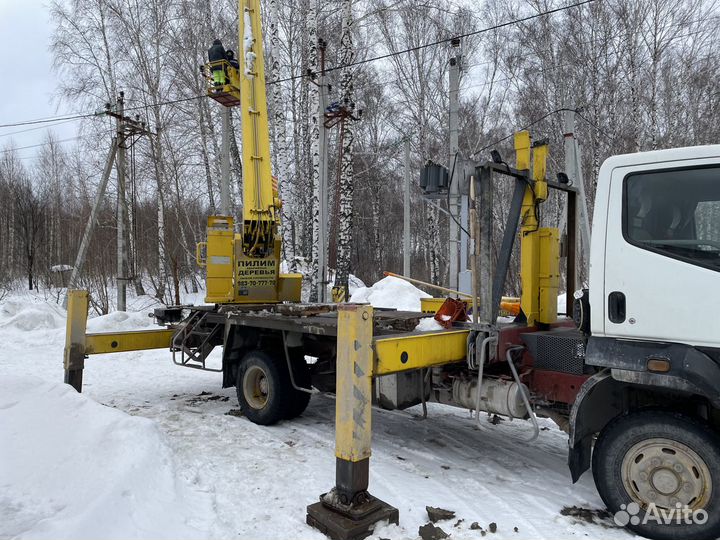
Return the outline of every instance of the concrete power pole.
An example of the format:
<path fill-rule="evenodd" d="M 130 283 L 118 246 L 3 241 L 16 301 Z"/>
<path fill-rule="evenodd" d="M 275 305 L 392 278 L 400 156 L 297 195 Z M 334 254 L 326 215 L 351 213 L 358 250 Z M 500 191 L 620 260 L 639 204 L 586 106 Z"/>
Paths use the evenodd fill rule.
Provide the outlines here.
<path fill-rule="evenodd" d="M 319 150 L 319 183 L 320 189 L 319 212 L 318 277 L 317 290 L 318 302 L 323 303 L 327 302 L 328 265 L 327 260 L 328 253 L 327 246 L 328 202 L 328 176 L 327 141 L 327 129 L 324 124 L 325 112 L 328 105 L 327 88 L 325 77 L 325 53 L 327 42 L 321 38 L 318 39 L 319 65 L 320 69 L 318 74 L 319 102 L 318 120 L 319 136 L 318 144 Z"/>
<path fill-rule="evenodd" d="M 410 143 L 407 137 L 404 141 L 404 197 L 403 230 L 403 275 L 410 278 L 410 200 Z"/>
<path fill-rule="evenodd" d="M 456 52 L 450 59 L 449 66 L 449 154 L 448 167 L 450 171 L 455 168 L 450 189 L 448 210 L 450 214 L 448 247 L 449 257 L 449 289 L 458 290 L 459 252 L 460 243 L 459 236 L 459 228 L 456 220 L 460 219 L 459 204 L 459 187 L 460 167 L 456 158 L 459 148 L 458 138 L 459 82 L 459 77 L 461 57 L 459 38 L 454 38 L 451 43 Z"/>
<path fill-rule="evenodd" d="M 148 135 L 153 135 L 145 126 L 145 122 L 140 122 L 137 116 L 135 120 L 124 115 L 124 92 L 120 92 L 116 101 L 115 110 L 107 102 L 104 114 L 116 118 L 117 124 L 116 136 L 112 140 L 111 146 L 93 207 L 84 232 L 67 289 L 75 287 L 80 276 L 83 268 L 97 218 L 98 212 L 102 202 L 113 165 L 116 165 L 118 186 L 117 207 L 117 310 L 126 311 L 126 296 L 127 284 L 133 277 L 125 275 L 129 270 L 126 236 L 126 223 L 128 219 L 127 204 L 125 193 L 125 184 L 127 140 L 133 136 Z M 63 302 L 63 306 L 67 307 L 67 294 Z"/>
<path fill-rule="evenodd" d="M 223 106 L 221 109 L 222 127 L 221 142 L 222 147 L 221 152 L 221 213 L 226 216 L 230 216 L 232 212 L 230 192 L 230 147 L 229 142 L 231 125 L 230 124 L 230 107 Z"/>
<path fill-rule="evenodd" d="M 117 311 L 126 311 L 127 272 L 127 252 L 125 238 L 125 207 L 126 203 L 125 192 L 126 148 L 126 139 L 124 123 L 124 93 L 120 92 L 116 102 L 117 108 L 117 139 L 118 143 L 116 167 L 117 171 L 117 274 L 116 278 L 117 292 Z"/>
<path fill-rule="evenodd" d="M 590 243 L 590 227 L 580 157 L 579 145 L 575 135 L 575 111 L 567 108 L 564 112 L 564 136 L 565 170 L 570 180 L 577 190 L 576 205 L 576 213 L 580 234 L 582 249 L 576 251 L 576 269 L 586 268 L 589 263 Z M 568 293 L 580 288 L 580 272 L 576 273 L 578 282 L 574 284 L 567 284 Z M 567 228 L 565 201 L 563 207 L 561 231 Z"/>

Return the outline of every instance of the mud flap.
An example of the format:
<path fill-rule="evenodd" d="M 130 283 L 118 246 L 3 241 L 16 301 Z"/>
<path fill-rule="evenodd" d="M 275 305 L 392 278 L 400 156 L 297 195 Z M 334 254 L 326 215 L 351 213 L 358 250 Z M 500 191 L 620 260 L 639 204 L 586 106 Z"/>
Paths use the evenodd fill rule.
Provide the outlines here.
<path fill-rule="evenodd" d="M 589 378 L 580 389 L 572 408 L 569 421 L 569 444 L 568 465 L 571 473 L 573 484 L 590 468 L 592 439 L 611 419 L 622 413 L 622 402 L 619 390 L 623 386 L 612 379 L 610 370 L 605 370 Z"/>

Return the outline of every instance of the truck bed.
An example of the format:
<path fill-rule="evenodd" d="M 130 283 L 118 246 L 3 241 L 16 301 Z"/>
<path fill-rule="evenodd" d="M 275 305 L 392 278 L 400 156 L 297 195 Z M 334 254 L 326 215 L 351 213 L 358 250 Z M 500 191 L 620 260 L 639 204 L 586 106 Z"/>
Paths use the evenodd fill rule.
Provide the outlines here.
<path fill-rule="evenodd" d="M 254 304 L 252 305 L 226 305 L 217 307 L 213 312 L 206 315 L 208 321 L 228 323 L 232 325 L 237 325 L 325 336 L 337 336 L 337 317 L 336 304 Z M 433 315 L 427 313 L 377 308 L 374 311 L 375 335 L 389 335 L 413 331 L 421 319 Z"/>

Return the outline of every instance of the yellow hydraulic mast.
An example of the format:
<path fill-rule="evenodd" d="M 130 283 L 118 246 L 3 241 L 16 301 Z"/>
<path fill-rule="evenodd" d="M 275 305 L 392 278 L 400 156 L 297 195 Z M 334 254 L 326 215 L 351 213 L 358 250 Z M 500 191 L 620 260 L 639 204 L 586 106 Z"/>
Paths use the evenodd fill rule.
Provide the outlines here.
<path fill-rule="evenodd" d="M 270 157 L 269 131 L 262 42 L 260 4 L 258 0 L 239 0 L 240 58 L 241 101 L 243 177 L 243 251 L 247 257 L 265 257 L 273 251 L 277 226 L 276 219 L 280 205 L 280 201 L 273 192 Z"/>
<path fill-rule="evenodd" d="M 546 163 L 548 152 L 548 143 L 540 143 L 531 146 L 531 139 L 528 130 L 515 133 L 516 166 L 518 170 L 531 170 L 530 164 L 532 155 L 532 169 L 522 203 L 520 227 L 521 253 L 521 308 L 527 319 L 527 325 L 532 326 L 538 323 L 549 324 L 557 321 L 557 295 L 559 283 L 559 230 L 555 228 L 540 227 L 539 206 L 548 198 L 548 187 L 546 179 Z"/>

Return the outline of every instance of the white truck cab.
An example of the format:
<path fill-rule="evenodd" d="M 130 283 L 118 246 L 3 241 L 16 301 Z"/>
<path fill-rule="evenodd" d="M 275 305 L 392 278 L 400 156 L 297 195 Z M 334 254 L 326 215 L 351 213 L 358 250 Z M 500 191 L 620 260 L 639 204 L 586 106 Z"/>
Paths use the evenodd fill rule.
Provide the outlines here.
<path fill-rule="evenodd" d="M 600 169 L 595 199 L 590 260 L 589 296 L 579 300 L 585 320 L 580 326 L 586 336 L 585 363 L 598 371 L 582 387 L 571 410 L 569 465 L 574 481 L 591 466 L 598 491 L 611 512 L 637 508 L 637 523 L 630 521 L 628 527 L 645 536 L 661 540 L 675 538 L 703 540 L 720 537 L 720 318 L 713 312 L 720 303 L 720 144 L 620 155 L 607 159 Z"/>
<path fill-rule="evenodd" d="M 697 346 L 720 348 L 720 318 L 709 315 L 706 308 L 720 304 L 720 144 L 614 156 L 605 161 L 600 170 L 597 187 L 593 220 L 590 277 L 591 331 L 594 336 L 679 342 Z"/>

